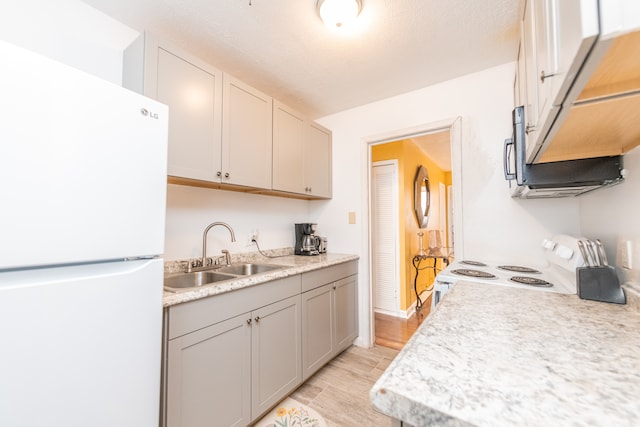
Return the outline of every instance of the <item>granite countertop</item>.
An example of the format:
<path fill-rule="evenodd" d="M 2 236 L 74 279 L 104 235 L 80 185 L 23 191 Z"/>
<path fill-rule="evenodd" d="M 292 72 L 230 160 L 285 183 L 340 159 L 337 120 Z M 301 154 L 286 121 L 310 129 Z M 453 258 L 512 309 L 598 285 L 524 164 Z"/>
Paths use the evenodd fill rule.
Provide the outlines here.
<path fill-rule="evenodd" d="M 621 305 L 582 300 L 576 296 L 460 281 L 445 297 L 436 310 L 420 327 L 371 390 L 370 397 L 375 409 L 414 426 L 637 426 L 640 419 L 640 316 L 636 293 L 627 291 L 628 305 Z"/>
<path fill-rule="evenodd" d="M 272 258 L 255 254 L 249 259 L 241 260 L 247 262 L 282 265 L 286 268 L 265 273 L 242 277 L 228 281 L 218 282 L 200 287 L 173 292 L 165 291 L 163 298 L 163 307 L 168 307 L 174 305 L 260 284 L 270 281 L 315 270 L 350 261 L 360 259 L 357 255 L 327 253 L 322 255 L 312 256 L 303 256 L 289 255 Z"/>

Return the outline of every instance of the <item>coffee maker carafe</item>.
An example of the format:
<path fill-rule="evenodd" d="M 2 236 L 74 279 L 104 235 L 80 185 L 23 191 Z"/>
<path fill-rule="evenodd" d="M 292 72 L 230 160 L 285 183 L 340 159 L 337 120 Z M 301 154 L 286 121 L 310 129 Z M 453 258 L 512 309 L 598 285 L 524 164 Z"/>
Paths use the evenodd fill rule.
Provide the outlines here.
<path fill-rule="evenodd" d="M 296 239 L 295 250 L 296 255 L 319 255 L 319 238 L 315 234 L 317 224 L 313 223 L 300 223 L 295 225 L 295 235 Z"/>

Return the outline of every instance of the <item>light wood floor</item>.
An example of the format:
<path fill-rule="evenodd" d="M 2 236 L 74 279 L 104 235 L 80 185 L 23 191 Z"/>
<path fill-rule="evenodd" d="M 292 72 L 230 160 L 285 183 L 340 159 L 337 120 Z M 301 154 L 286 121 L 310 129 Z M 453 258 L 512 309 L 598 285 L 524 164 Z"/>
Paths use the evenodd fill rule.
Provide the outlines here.
<path fill-rule="evenodd" d="M 369 349 L 353 346 L 346 350 L 320 370 L 293 393 L 291 397 L 315 409 L 327 422 L 328 427 L 388 427 L 390 423 L 390 418 L 375 411 L 370 403 L 369 392 L 374 384 L 398 353 L 398 351 L 390 348 L 375 346 Z"/>
<path fill-rule="evenodd" d="M 353 346 L 346 350 L 320 370 L 293 393 L 291 397 L 315 409 L 327 422 L 328 427 L 389 427 L 390 418 L 374 410 L 370 402 L 369 391 L 427 315 L 429 305 L 426 304 L 419 316 L 413 315 L 409 320 L 375 313 L 376 346 L 370 349 Z"/>
<path fill-rule="evenodd" d="M 399 350 L 403 348 L 406 343 L 427 315 L 429 309 L 426 305 L 418 315 L 414 314 L 408 319 L 404 319 L 393 316 L 383 315 L 385 314 L 375 313 L 375 344 L 378 345 L 393 348 Z"/>

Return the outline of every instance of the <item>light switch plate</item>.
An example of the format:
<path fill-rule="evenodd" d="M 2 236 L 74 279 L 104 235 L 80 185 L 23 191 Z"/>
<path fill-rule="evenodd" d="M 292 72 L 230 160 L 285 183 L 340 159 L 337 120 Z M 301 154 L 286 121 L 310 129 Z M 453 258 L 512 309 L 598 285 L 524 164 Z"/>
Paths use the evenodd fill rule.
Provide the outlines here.
<path fill-rule="evenodd" d="M 348 213 L 348 223 L 351 224 L 356 224 L 356 213 L 352 211 Z"/>

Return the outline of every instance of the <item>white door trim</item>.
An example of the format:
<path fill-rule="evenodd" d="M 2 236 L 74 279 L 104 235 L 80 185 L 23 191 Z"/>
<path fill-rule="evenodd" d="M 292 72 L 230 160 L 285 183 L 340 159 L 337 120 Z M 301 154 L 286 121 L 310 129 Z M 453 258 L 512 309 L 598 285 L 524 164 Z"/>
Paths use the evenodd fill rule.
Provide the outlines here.
<path fill-rule="evenodd" d="M 450 133 L 453 192 L 453 197 L 455 204 L 453 215 L 454 221 L 454 245 L 456 256 L 462 259 L 464 255 L 463 238 L 464 234 L 462 220 L 462 192 L 461 117 L 456 117 L 403 129 L 394 130 L 375 135 L 362 137 L 361 151 L 362 161 L 367 167 L 362 170 L 362 179 L 367 188 L 363 188 L 362 211 L 367 213 L 362 224 L 362 251 L 368 263 L 368 267 L 362 271 L 361 283 L 369 284 L 362 290 L 364 295 L 359 300 L 365 304 L 359 307 L 368 320 L 368 334 L 364 336 L 360 335 L 355 344 L 370 348 L 375 341 L 374 320 L 372 293 L 371 269 L 372 265 L 371 259 L 372 253 L 370 245 L 371 229 L 371 208 L 370 204 L 371 168 L 371 154 L 372 146 L 383 143 L 417 136 L 449 129 Z"/>

